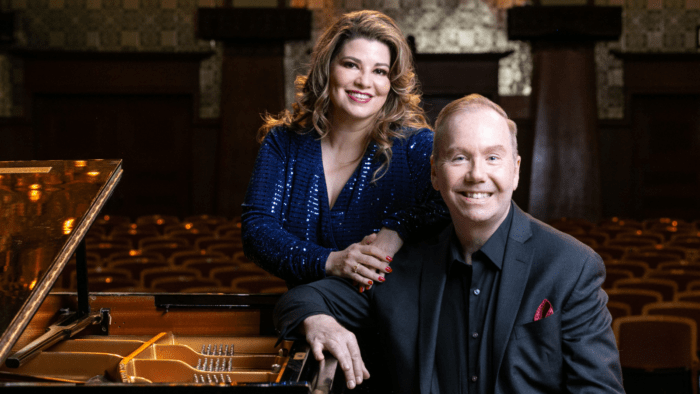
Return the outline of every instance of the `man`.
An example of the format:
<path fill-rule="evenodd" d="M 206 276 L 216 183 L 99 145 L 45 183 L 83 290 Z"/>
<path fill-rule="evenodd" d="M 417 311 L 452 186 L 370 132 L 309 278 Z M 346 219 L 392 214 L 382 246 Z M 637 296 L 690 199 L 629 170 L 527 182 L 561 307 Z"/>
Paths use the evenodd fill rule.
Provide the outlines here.
<path fill-rule="evenodd" d="M 337 358 L 345 374 L 348 387 L 353 388 L 369 377 L 353 334 L 349 332 L 368 328 L 379 332 L 387 355 L 385 373 L 390 374 L 396 393 L 557 393 L 562 392 L 623 393 L 619 358 L 606 306 L 608 297 L 601 288 L 605 275 L 602 259 L 587 246 L 525 214 L 510 199 L 518 184 L 520 160 L 517 149 L 515 125 L 500 107 L 480 95 L 471 95 L 448 104 L 438 117 L 431 164 L 433 186 L 439 190 L 449 209 L 453 224 L 434 239 L 418 245 L 406 245 L 395 255 L 392 275 L 361 295 L 350 283 L 335 279 L 327 279 L 290 290 L 276 307 L 275 315 L 283 337 L 305 334 L 317 359 L 323 359 L 323 350 L 328 350 Z"/>

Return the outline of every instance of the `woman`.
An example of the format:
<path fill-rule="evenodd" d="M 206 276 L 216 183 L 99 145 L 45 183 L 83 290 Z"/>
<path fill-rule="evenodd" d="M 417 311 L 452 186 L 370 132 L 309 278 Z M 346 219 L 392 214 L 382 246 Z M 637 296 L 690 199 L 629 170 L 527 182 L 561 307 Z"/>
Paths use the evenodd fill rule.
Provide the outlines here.
<path fill-rule="evenodd" d="M 285 111 L 277 117 L 267 116 L 259 134 L 262 143 L 243 206 L 242 235 L 246 255 L 268 271 L 286 280 L 289 287 L 319 279 L 327 275 L 346 277 L 360 284 L 360 291 L 378 281 L 382 282 L 391 269 L 388 265 L 404 241 L 433 233 L 447 223 L 448 214 L 443 202 L 430 185 L 430 157 L 433 137 L 422 111 L 409 47 L 395 22 L 385 15 L 374 11 L 360 11 L 344 15 L 321 36 L 314 49 L 309 74 L 296 78 L 297 96 L 292 111 Z"/>

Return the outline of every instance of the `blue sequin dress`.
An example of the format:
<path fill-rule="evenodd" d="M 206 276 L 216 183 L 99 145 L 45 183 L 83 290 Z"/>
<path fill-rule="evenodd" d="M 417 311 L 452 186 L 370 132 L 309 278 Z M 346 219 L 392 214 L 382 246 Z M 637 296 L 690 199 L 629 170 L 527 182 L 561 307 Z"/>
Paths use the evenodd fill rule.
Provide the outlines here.
<path fill-rule="evenodd" d="M 325 262 L 332 251 L 341 250 L 384 227 L 397 231 L 403 240 L 408 241 L 436 233 L 449 222 L 449 213 L 439 194 L 431 186 L 429 158 L 432 150 L 433 132 L 427 129 L 412 130 L 407 138 L 394 140 L 392 160 L 388 171 L 374 185 L 370 181 L 381 162 L 373 157 L 378 147 L 372 142 L 355 170 L 341 191 L 332 209 L 329 205 L 323 166 L 320 140 L 315 132 L 300 134 L 284 128 L 275 128 L 267 135 L 260 148 L 242 209 L 242 238 L 246 256 L 271 273 L 285 280 L 291 286 L 314 281 L 325 277 Z"/>

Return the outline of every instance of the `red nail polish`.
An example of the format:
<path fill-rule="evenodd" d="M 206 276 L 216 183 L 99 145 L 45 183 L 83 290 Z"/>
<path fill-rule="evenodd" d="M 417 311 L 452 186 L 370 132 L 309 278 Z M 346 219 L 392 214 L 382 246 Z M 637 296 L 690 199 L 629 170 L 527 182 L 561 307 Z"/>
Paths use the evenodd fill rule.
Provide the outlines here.
<path fill-rule="evenodd" d="M 381 282 L 384 282 L 385 280 L 385 278 L 381 276 L 379 278 L 378 276 L 378 280 Z"/>
<path fill-rule="evenodd" d="M 393 260 L 393 258 L 389 256 L 387 256 L 386 259 L 387 261 L 392 262 Z"/>
<path fill-rule="evenodd" d="M 368 285 L 371 285 L 369 286 L 373 285 L 373 281 L 372 280 L 368 280 Z"/>
<path fill-rule="evenodd" d="M 362 286 L 360 286 L 359 291 L 361 293 L 363 293 L 364 289 L 364 287 Z"/>
<path fill-rule="evenodd" d="M 387 266 L 385 269 L 385 270 L 387 273 L 391 273 L 392 271 L 391 267 Z"/>

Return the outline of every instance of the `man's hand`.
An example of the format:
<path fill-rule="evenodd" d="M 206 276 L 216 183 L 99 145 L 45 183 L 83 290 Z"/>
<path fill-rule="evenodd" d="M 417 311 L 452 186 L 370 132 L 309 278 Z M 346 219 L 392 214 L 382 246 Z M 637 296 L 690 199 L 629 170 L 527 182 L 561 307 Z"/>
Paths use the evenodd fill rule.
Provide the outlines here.
<path fill-rule="evenodd" d="M 340 325 L 333 317 L 326 315 L 315 315 L 304 319 L 303 326 L 307 341 L 310 345 L 315 358 L 319 361 L 324 360 L 323 350 L 327 350 L 337 359 L 345 375 L 348 389 L 353 389 L 370 376 L 361 357 L 360 350 L 355 335 Z"/>

